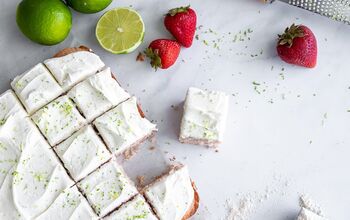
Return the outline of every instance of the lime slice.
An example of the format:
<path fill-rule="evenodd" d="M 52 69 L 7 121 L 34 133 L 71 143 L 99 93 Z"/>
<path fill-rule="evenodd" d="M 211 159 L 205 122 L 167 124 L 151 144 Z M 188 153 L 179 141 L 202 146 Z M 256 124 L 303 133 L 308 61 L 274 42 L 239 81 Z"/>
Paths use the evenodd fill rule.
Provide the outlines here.
<path fill-rule="evenodd" d="M 129 53 L 133 51 L 142 43 L 144 35 L 144 30 L 145 30 L 143 21 L 140 15 L 135 11 L 129 8 L 115 8 L 105 13 L 99 20 L 96 27 L 96 36 L 98 41 L 103 48 L 111 52 L 116 54 Z"/>

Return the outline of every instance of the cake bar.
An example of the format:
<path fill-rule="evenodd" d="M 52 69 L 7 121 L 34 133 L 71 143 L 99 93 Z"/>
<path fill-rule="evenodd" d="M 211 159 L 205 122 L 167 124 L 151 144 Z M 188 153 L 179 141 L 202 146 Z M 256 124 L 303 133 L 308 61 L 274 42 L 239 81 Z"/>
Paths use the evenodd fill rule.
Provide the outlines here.
<path fill-rule="evenodd" d="M 148 202 L 150 203 L 160 220 L 185 220 L 192 216 L 196 211 L 198 207 L 199 201 L 198 194 L 195 187 L 190 178 L 187 167 L 182 165 L 173 167 L 167 174 L 160 177 L 154 182 L 147 186 L 142 190 Z"/>
<path fill-rule="evenodd" d="M 137 190 L 132 182 L 128 178 L 121 167 L 114 161 L 110 161 L 99 168 L 90 174 L 85 178 L 78 183 L 78 186 L 87 198 L 88 200 L 99 217 L 103 217 L 121 205 L 129 200 L 137 194 Z"/>
<path fill-rule="evenodd" d="M 29 70 L 18 76 L 11 82 L 11 85 L 14 90 L 30 115 L 33 113 L 56 98 L 63 93 L 63 90 L 43 64 L 39 63 Z"/>
<path fill-rule="evenodd" d="M 106 68 L 106 69 L 92 76 L 80 83 L 74 87 L 69 91 L 68 96 L 73 99 L 79 109 L 88 121 L 91 121 L 103 113 L 122 102 L 129 98 L 131 96 L 123 89 L 122 89 L 116 80 L 112 78 L 112 74 L 110 68 Z"/>
<path fill-rule="evenodd" d="M 32 115 L 32 119 L 39 128 L 42 133 L 47 139 L 51 146 L 54 146 L 61 142 L 70 136 L 86 124 L 86 120 L 81 116 L 79 112 L 76 108 L 71 100 L 67 96 L 63 96 L 56 99 L 50 103 L 45 106 L 34 114 Z"/>
<path fill-rule="evenodd" d="M 188 91 L 184 105 L 184 110 L 179 139 L 181 143 L 204 145 L 211 147 L 217 147 L 223 140 L 223 138 L 228 110 L 229 98 L 225 93 L 216 91 L 206 91 L 196 88 L 191 87 Z"/>
<path fill-rule="evenodd" d="M 143 117 L 138 108 L 136 97 L 132 97 L 121 104 L 99 117 L 93 122 L 106 144 L 112 152 L 118 155 L 122 153 L 126 150 L 138 145 L 144 140 L 152 135 L 156 130 L 156 125 L 151 123 L 147 119 Z"/>
<path fill-rule="evenodd" d="M 78 181 L 96 169 L 101 165 L 111 158 L 111 154 L 98 136 L 95 132 L 91 125 L 89 125 L 84 127 L 70 137 L 54 148 L 55 151 L 74 180 Z"/>
<path fill-rule="evenodd" d="M 61 57 L 57 57 L 45 60 L 44 63 L 49 70 L 53 75 L 65 92 L 75 85 L 89 76 L 93 75 L 104 67 L 104 64 L 98 56 L 91 52 L 87 51 L 79 51 L 72 53 L 68 54 Z"/>

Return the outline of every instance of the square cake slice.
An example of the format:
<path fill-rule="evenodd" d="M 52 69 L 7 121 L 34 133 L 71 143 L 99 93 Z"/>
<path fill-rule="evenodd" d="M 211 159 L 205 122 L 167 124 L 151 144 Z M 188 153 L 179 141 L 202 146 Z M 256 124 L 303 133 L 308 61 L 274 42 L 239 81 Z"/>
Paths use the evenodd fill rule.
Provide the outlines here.
<path fill-rule="evenodd" d="M 138 192 L 134 185 L 128 178 L 121 167 L 117 165 L 115 161 L 110 161 L 102 166 L 78 183 L 78 186 L 87 198 L 95 211 L 100 218 L 104 216 L 132 198 Z"/>
<path fill-rule="evenodd" d="M 30 115 L 33 113 L 56 98 L 63 93 L 62 89 L 45 66 L 41 62 L 29 70 L 22 74 L 16 77 L 11 83 L 11 85 L 14 90 Z"/>
<path fill-rule="evenodd" d="M 69 91 L 68 96 L 73 99 L 79 109 L 88 121 L 91 121 L 103 113 L 122 102 L 129 98 L 131 96 L 123 89 L 122 89 L 116 80 L 112 78 L 112 74 L 109 67 L 108 68 L 90 77 L 84 81 L 75 86 L 72 90 Z"/>
<path fill-rule="evenodd" d="M 86 120 L 81 116 L 79 112 L 76 108 L 71 100 L 67 96 L 63 96 L 56 99 L 50 103 L 45 106 L 34 114 L 32 115 L 32 119 L 39 128 L 40 130 L 47 139 L 51 146 L 54 146 L 61 142 L 70 136 L 86 124 Z"/>
<path fill-rule="evenodd" d="M 160 220 L 178 220 L 187 219 L 194 215 L 198 208 L 199 201 L 199 197 L 195 187 L 190 178 L 187 167 L 182 165 L 173 167 L 167 174 L 162 176 L 148 186 L 147 185 L 143 191 L 146 198 L 153 208 Z"/>
<path fill-rule="evenodd" d="M 153 134 L 156 130 L 156 125 L 147 120 L 140 112 L 138 107 L 136 97 L 131 97 L 131 98 L 99 117 L 93 122 L 105 142 L 111 151 L 117 155 L 120 154 L 126 150 L 138 145 Z"/>
<path fill-rule="evenodd" d="M 111 155 L 102 141 L 95 132 L 91 125 L 87 125 L 89 126 L 84 127 L 67 139 L 60 144 L 53 148 L 74 180 L 78 181 L 96 169 L 104 163 L 111 158 Z"/>
<path fill-rule="evenodd" d="M 44 61 L 44 63 L 49 70 L 53 75 L 64 90 L 65 92 L 81 81 L 101 70 L 105 65 L 97 55 L 91 52 L 85 51 L 79 51 L 60 57 L 52 58 Z"/>
<path fill-rule="evenodd" d="M 124 204 L 115 211 L 111 213 L 111 214 L 104 218 L 106 220 L 114 220 L 118 219 L 123 220 L 132 220 L 136 219 L 149 220 L 158 220 L 158 219 L 153 213 L 150 207 L 143 197 L 144 196 L 138 195 L 130 201 Z"/>
<path fill-rule="evenodd" d="M 217 91 L 206 91 L 196 88 L 191 87 L 188 91 L 184 105 L 184 111 L 182 120 L 179 140 L 183 143 L 203 145 L 211 147 L 217 147 L 223 140 L 227 116 L 228 112 L 229 98 L 225 93 Z"/>
<path fill-rule="evenodd" d="M 6 123 L 6 121 L 8 118 L 13 116 L 16 115 L 22 118 L 26 117 L 27 115 L 26 111 L 25 111 L 20 102 L 12 90 L 7 90 L 7 91 L 0 95 L 0 126 Z"/>
<path fill-rule="evenodd" d="M 7 174 L 1 186 L 0 193 L 0 215 L 5 219 L 32 219 L 36 217 L 46 210 L 61 192 L 63 190 L 75 184 L 67 175 L 63 167 L 59 162 L 58 159 L 48 144 L 41 135 L 37 128 L 28 118 L 24 118 L 17 124 L 18 128 L 23 127 L 18 138 L 22 140 L 16 163 Z"/>
<path fill-rule="evenodd" d="M 78 190 L 76 186 L 73 186 L 62 191 L 52 204 L 46 211 L 36 218 L 36 220 L 69 220 L 97 220 L 98 218 L 90 206 L 87 201 L 83 196 Z"/>

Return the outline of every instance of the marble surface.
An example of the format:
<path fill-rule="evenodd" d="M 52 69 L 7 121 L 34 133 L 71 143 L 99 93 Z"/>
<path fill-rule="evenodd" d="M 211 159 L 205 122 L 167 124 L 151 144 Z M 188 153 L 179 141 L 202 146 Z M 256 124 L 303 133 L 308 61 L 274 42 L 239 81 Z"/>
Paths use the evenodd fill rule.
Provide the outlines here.
<path fill-rule="evenodd" d="M 158 123 L 159 131 L 157 136 L 158 154 L 154 159 L 139 154 L 134 159 L 144 158 L 126 171 L 157 175 L 155 171 L 146 169 L 140 162 L 147 162 L 156 167 L 173 157 L 189 166 L 191 175 L 198 187 L 201 197 L 201 210 L 193 219 L 224 219 L 227 214 L 226 200 L 236 203 L 248 196 L 254 204 L 248 219 L 290 220 L 295 218 L 298 211 L 298 199 L 300 194 L 307 194 L 322 206 L 325 215 L 331 219 L 342 220 L 349 219 L 350 189 L 349 161 L 350 149 L 350 106 L 349 45 L 350 27 L 302 10 L 279 3 L 264 5 L 255 0 L 220 0 L 166 1 L 160 0 L 148 1 L 122 0 L 114 1 L 109 8 L 132 5 L 144 18 L 146 33 L 144 43 L 133 53 L 126 55 L 113 55 L 103 50 L 98 44 L 94 35 L 94 27 L 102 13 L 87 15 L 74 13 L 74 24 L 70 35 L 63 43 L 51 47 L 41 46 L 27 40 L 18 30 L 15 23 L 15 12 L 18 1 L 1 0 L 0 5 L 0 48 L 2 55 L 0 62 L 0 87 L 2 92 L 9 88 L 10 80 L 35 64 L 51 56 L 61 48 L 83 44 L 92 48 L 112 69 L 127 90 L 139 97 L 146 115 Z M 218 152 L 201 147 L 180 144 L 177 139 L 181 113 L 181 104 L 184 99 L 186 91 L 191 86 L 224 91 L 231 95 L 229 115 L 225 140 Z M 182 49 L 178 62 L 170 70 L 154 72 L 147 62 L 135 62 L 136 55 L 146 47 L 152 39 L 171 37 L 162 24 L 163 15 L 170 8 L 190 3 L 197 12 L 200 28 L 197 32 L 199 38 L 190 49 Z M 305 24 L 313 30 L 318 40 L 319 56 L 317 67 L 311 70 L 284 64 L 275 54 L 276 35 L 293 22 Z"/>

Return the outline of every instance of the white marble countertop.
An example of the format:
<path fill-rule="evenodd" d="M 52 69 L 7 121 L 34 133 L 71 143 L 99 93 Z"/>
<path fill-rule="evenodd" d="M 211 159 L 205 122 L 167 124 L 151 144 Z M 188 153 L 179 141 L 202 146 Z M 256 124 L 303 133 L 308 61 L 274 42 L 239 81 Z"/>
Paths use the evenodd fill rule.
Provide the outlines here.
<path fill-rule="evenodd" d="M 18 30 L 15 21 L 15 12 L 18 1 L 9 1 L 1 0 L 0 5 L 0 48 L 2 55 L 0 62 L 0 87 L 2 92 L 9 88 L 10 79 L 63 48 L 83 44 L 92 48 L 110 66 L 126 89 L 140 98 L 143 107 L 148 117 L 158 122 L 159 132 L 156 140 L 165 159 L 174 157 L 189 166 L 191 174 L 197 185 L 201 196 L 201 209 L 195 219 L 224 219 L 227 214 L 226 201 L 229 200 L 236 204 L 243 198 L 250 197 L 253 205 L 249 219 L 290 220 L 295 218 L 299 209 L 298 200 L 300 194 L 307 194 L 321 205 L 326 216 L 335 220 L 343 220 L 350 219 L 350 177 L 349 173 L 350 161 L 350 77 L 349 73 L 350 27 L 302 10 L 279 3 L 264 5 L 255 0 L 194 0 L 190 2 L 198 15 L 198 25 L 203 25 L 197 32 L 199 37 L 190 49 L 182 49 L 178 62 L 170 70 L 154 72 L 147 62 L 135 62 L 138 51 L 142 51 L 152 39 L 170 37 L 163 25 L 163 16 L 169 8 L 188 4 L 190 1 L 167 1 L 159 0 L 149 1 L 121 0 L 115 1 L 109 8 L 132 5 L 143 16 L 146 27 L 146 34 L 144 42 L 136 52 L 126 55 L 113 55 L 100 48 L 94 36 L 94 27 L 101 13 L 92 15 L 73 13 L 74 24 L 70 35 L 65 42 L 53 47 L 40 46 L 27 40 Z M 181 145 L 177 139 L 181 112 L 171 107 L 181 105 L 189 86 L 226 91 L 231 96 L 229 115 L 225 140 L 218 153 L 199 146 Z M 313 30 L 318 40 L 319 55 L 317 68 L 312 69 L 299 68 L 283 63 L 276 55 L 275 47 L 277 35 L 293 22 L 305 24 Z M 241 36 L 244 41 L 234 42 L 234 35 Z M 243 32 L 248 29 L 253 31 L 245 36 Z M 261 84 L 254 89 L 253 82 Z M 204 45 L 203 40 L 208 42 L 209 46 Z M 151 172 L 141 169 L 143 173 Z M 219 49 L 214 46 L 215 42 Z"/>

